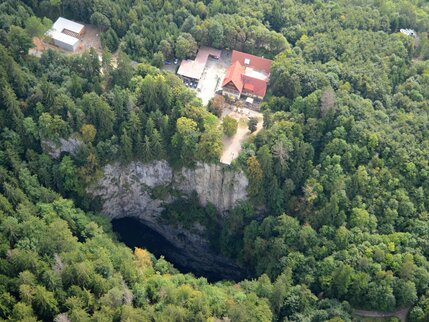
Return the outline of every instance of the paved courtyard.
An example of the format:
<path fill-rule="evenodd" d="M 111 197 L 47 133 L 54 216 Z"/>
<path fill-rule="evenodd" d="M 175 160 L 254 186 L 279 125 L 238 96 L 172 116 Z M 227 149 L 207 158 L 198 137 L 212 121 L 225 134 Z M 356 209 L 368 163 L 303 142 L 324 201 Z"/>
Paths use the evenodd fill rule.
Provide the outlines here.
<path fill-rule="evenodd" d="M 100 36 L 100 32 L 99 28 L 93 25 L 87 24 L 85 24 L 85 33 L 82 38 L 80 49 L 75 53 L 81 53 L 87 49 L 92 48 L 94 48 L 97 52 L 102 53 L 102 50 Z"/>
<path fill-rule="evenodd" d="M 227 51 L 222 51 L 221 57 L 219 59 L 215 59 L 210 57 L 207 62 L 206 67 L 198 84 L 197 92 L 197 96 L 202 99 L 203 105 L 207 105 L 210 99 L 214 97 L 216 91 L 220 88 L 227 69 L 229 67 L 231 60 L 231 52 Z"/>

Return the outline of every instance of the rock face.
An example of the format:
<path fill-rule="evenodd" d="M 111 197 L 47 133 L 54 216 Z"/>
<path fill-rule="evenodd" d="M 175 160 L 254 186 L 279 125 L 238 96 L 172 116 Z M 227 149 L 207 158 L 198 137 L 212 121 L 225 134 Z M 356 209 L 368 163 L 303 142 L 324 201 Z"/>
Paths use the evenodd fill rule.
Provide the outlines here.
<path fill-rule="evenodd" d="M 162 221 L 160 215 L 166 205 L 181 197 L 187 198 L 195 191 L 202 206 L 210 202 L 215 206 L 221 215 L 225 215 L 240 202 L 247 199 L 246 189 L 249 182 L 243 172 L 233 171 L 221 165 L 199 163 L 193 168 L 184 168 L 174 171 L 166 161 L 156 161 L 149 164 L 138 162 L 133 162 L 126 166 L 118 164 L 107 165 L 104 169 L 104 174 L 97 184 L 87 190 L 93 197 L 100 197 L 104 213 L 113 219 L 125 217 L 136 217 L 143 223 L 159 233 L 180 250 L 182 254 L 174 254 L 181 263 L 198 271 L 205 272 L 218 273 L 228 278 L 237 279 L 243 276 L 239 267 L 226 258 L 216 254 L 210 249 L 208 241 L 204 238 L 204 228 L 198 225 L 190 232 L 182 227 L 172 226 Z"/>
<path fill-rule="evenodd" d="M 60 138 L 58 143 L 51 141 L 46 140 L 42 140 L 42 147 L 45 152 L 49 154 L 52 158 L 56 159 L 60 157 L 61 153 L 65 153 L 65 152 L 69 153 L 73 155 L 77 152 L 78 148 L 82 145 L 83 142 L 78 139 L 74 138 L 73 138 L 66 139 Z"/>
<path fill-rule="evenodd" d="M 221 214 L 229 211 L 240 202 L 247 199 L 246 189 L 249 182 L 243 172 L 236 172 L 219 165 L 198 163 L 194 169 L 184 168 L 177 171 L 173 170 L 166 161 L 156 161 L 149 164 L 138 162 L 133 162 L 126 166 L 122 166 L 118 164 L 108 165 L 103 170 L 104 175 L 95 186 L 89 189 L 90 194 L 101 197 L 103 204 L 103 211 L 112 218 L 117 218 L 127 216 L 145 217 L 158 216 L 163 210 L 165 205 L 170 203 L 179 197 L 188 197 L 194 190 L 198 195 L 201 205 L 205 206 L 209 202 L 213 204 Z"/>

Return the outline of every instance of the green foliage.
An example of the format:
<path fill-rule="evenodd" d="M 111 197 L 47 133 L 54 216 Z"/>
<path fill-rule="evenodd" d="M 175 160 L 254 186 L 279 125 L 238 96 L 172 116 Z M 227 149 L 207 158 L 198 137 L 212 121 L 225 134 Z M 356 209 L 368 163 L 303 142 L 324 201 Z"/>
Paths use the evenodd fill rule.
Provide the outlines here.
<path fill-rule="evenodd" d="M 90 20 L 90 22 L 95 25 L 97 25 L 100 29 L 104 29 L 105 30 L 110 28 L 111 26 L 109 19 L 103 14 L 99 12 L 95 12 L 91 15 Z M 109 48 L 110 50 L 110 47 Z"/>
<path fill-rule="evenodd" d="M 180 59 L 190 58 L 196 54 L 198 47 L 196 42 L 192 35 L 188 33 L 183 33 L 177 38 L 175 46 L 175 55 Z"/>
<path fill-rule="evenodd" d="M 22 56 L 27 55 L 28 51 L 33 45 L 31 37 L 28 35 L 24 29 L 18 26 L 11 26 L 7 38 L 9 45 L 10 50 L 12 54 L 16 59 Z"/>
<path fill-rule="evenodd" d="M 248 127 L 250 132 L 252 133 L 256 131 L 257 129 L 258 120 L 254 117 L 251 117 L 248 122 Z"/>
<path fill-rule="evenodd" d="M 261 200 L 262 194 L 262 186 L 263 172 L 260 164 L 258 160 L 255 156 L 251 156 L 247 161 L 248 176 L 249 180 L 249 185 L 248 189 L 250 196 L 255 199 L 254 200 L 258 202 Z"/>
<path fill-rule="evenodd" d="M 222 136 L 221 129 L 218 127 L 213 125 L 209 125 L 202 134 L 198 143 L 196 153 L 196 157 L 200 160 L 207 162 L 211 162 L 215 163 L 219 161 L 223 148 L 222 140 Z"/>
<path fill-rule="evenodd" d="M 119 44 L 119 39 L 116 33 L 113 28 L 108 28 L 106 31 L 102 32 L 100 37 L 102 45 L 106 48 L 111 52 L 115 52 L 118 48 Z M 106 25 L 108 23 L 104 22 L 105 26 Z"/>
<path fill-rule="evenodd" d="M 196 122 L 186 117 L 182 117 L 177 120 L 176 127 L 176 132 L 172 139 L 172 145 L 176 150 L 181 159 L 184 163 L 188 164 L 192 162 L 193 156 L 196 150 L 196 145 L 201 134 L 198 130 Z"/>
<path fill-rule="evenodd" d="M 130 318 L 155 320 L 159 317 L 169 317 L 172 312 L 176 310 L 188 318 L 196 317 L 206 319 L 227 314 L 238 314 L 237 309 L 263 320 L 271 320 L 271 314 L 266 300 L 260 299 L 250 290 L 241 290 L 225 285 L 212 286 L 204 279 L 196 279 L 190 275 L 177 274 L 171 265 L 162 258 L 157 260 L 146 251 L 137 248 L 134 252 L 115 241 L 108 226 L 100 227 L 93 219 L 102 222 L 101 217 L 88 214 L 74 207 L 72 202 L 55 195 L 48 203 L 34 201 L 46 191 L 35 179 L 32 194 L 20 196 L 28 209 L 24 210 L 22 205 L 8 214 L 0 213 L 0 238 L 7 247 L 9 255 L 1 260 L 2 276 L 0 303 L 0 318 L 5 319 L 30 321 L 43 320 L 55 320 L 67 317 L 81 321 L 93 318 L 112 319 L 116 316 L 126 316 Z M 12 202 L 20 191 L 12 172 L 0 167 L 4 180 L 0 187 L 0 192 L 5 193 L 7 188 Z M 199 217 L 203 222 L 212 224 L 216 222 L 215 212 L 200 207 L 194 211 L 210 214 Z M 163 290 L 167 292 L 167 297 L 159 296 Z M 177 209 L 190 209 L 185 204 Z M 2 205 L 9 201 L 1 200 Z M 15 282 L 2 283 L 7 280 Z"/>
<path fill-rule="evenodd" d="M 35 16 L 30 16 L 25 23 L 26 30 L 30 37 L 42 37 L 48 29 L 49 30 L 52 26 L 52 21 L 49 19 L 45 17 L 46 18 L 41 19 Z"/>
<path fill-rule="evenodd" d="M 160 51 L 154 54 L 152 61 L 152 65 L 153 65 L 159 68 L 163 66 L 165 61 L 164 54 Z"/>
<path fill-rule="evenodd" d="M 224 117 L 222 127 L 223 125 L 223 132 L 226 136 L 231 137 L 235 135 L 237 131 L 238 125 L 238 121 L 233 118 L 229 116 L 225 116 L 227 117 Z"/>
<path fill-rule="evenodd" d="M 428 129 L 429 76 L 428 51 L 429 7 L 425 1 L 256 1 L 166 2 L 154 1 L 51 1 L 2 1 L 0 9 L 0 320 L 29 321 L 63 319 L 75 321 L 194 320 L 227 319 L 248 321 L 351 321 L 351 307 L 382 310 L 410 307 L 409 321 L 427 321 L 429 312 L 428 215 Z M 260 107 L 264 113 L 264 128 L 244 144 L 234 167 L 247 173 L 249 201 L 220 216 L 213 206 L 199 207 L 197 195 L 187 201 L 179 200 L 167 207 L 162 219 L 191 230 L 201 223 L 213 247 L 233 258 L 256 277 L 233 286 L 226 282 L 211 286 L 205 280 L 179 274 L 162 258 L 157 260 L 139 250 L 134 253 L 116 242 L 102 217 L 75 208 L 67 196 L 84 209 L 97 203 L 87 198 L 85 190 L 101 173 L 102 166 L 110 163 L 166 159 L 176 166 L 192 166 L 196 161 L 217 162 L 222 149 L 220 124 L 212 113 L 221 116 L 224 103 L 219 95 L 206 108 L 178 78 L 149 65 L 162 66 L 165 59 L 193 57 L 199 45 L 240 50 L 274 59 L 268 94 Z M 120 47 L 116 69 L 105 52 L 101 66 L 95 49 L 78 56 L 67 56 L 47 49 L 40 59 L 27 56 L 33 36 L 42 36 L 50 21 L 38 17 L 61 15 L 100 26 L 102 45 L 113 53 Z M 79 147 L 54 159 L 42 151 L 69 138 L 79 139 Z M 228 136 L 234 134 L 237 124 L 226 118 L 223 129 Z M 414 28 L 419 39 L 400 34 L 399 28 Z M 159 188 L 152 192 L 159 197 L 172 192 Z M 133 68 L 131 59 L 142 63 Z M 255 120 L 249 130 L 256 131 Z"/>

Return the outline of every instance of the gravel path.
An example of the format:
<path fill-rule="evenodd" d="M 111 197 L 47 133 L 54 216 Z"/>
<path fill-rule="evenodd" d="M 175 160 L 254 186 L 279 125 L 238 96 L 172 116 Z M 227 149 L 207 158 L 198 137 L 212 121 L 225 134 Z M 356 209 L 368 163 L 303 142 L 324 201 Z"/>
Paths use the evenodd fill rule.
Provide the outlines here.
<path fill-rule="evenodd" d="M 380 317 L 378 318 L 387 317 L 391 317 L 395 316 L 399 318 L 402 322 L 406 322 L 407 318 L 408 312 L 410 308 L 405 308 L 390 312 L 376 311 L 362 310 L 354 309 L 353 311 L 355 315 L 358 315 L 362 317 L 373 317 L 375 318 Z"/>
<path fill-rule="evenodd" d="M 242 113 L 236 112 L 231 112 L 226 115 L 228 115 L 239 121 L 237 132 L 233 137 L 229 138 L 225 136 L 223 140 L 224 149 L 220 158 L 220 162 L 226 164 L 231 164 L 232 161 L 237 158 L 241 150 L 242 143 L 250 136 L 250 132 L 248 129 L 247 122 L 249 117 L 256 117 L 258 120 L 257 130 L 254 134 L 258 133 L 262 129 L 263 123 L 263 117 L 261 113 L 245 108 L 241 108 Z"/>

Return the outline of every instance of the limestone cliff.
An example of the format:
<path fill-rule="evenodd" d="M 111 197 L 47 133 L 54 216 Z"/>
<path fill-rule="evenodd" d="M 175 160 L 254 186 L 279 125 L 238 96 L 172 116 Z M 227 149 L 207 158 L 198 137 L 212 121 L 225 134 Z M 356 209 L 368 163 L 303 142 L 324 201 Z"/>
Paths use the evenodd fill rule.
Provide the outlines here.
<path fill-rule="evenodd" d="M 201 205 L 205 205 L 209 202 L 213 204 L 221 214 L 225 215 L 240 202 L 247 199 L 246 189 L 249 182 L 243 172 L 234 171 L 227 167 L 220 165 L 199 163 L 193 168 L 184 168 L 174 171 L 166 161 L 156 161 L 149 164 L 138 162 L 133 162 L 126 166 L 118 164 L 107 165 L 103 170 L 103 175 L 95 185 L 87 190 L 90 194 L 101 199 L 104 213 L 113 219 L 124 217 L 138 217 L 142 222 L 162 235 L 182 251 L 179 260 L 186 261 L 186 265 L 197 268 L 201 271 L 210 271 L 221 270 L 223 274 L 234 279 L 238 278 L 241 274 L 238 267 L 229 260 L 212 252 L 207 241 L 204 237 L 204 228 L 198 225 L 190 232 L 182 227 L 172 226 L 162 221 L 160 215 L 166 205 L 180 197 L 187 198 L 193 191 L 197 193 Z"/>
<path fill-rule="evenodd" d="M 76 138 L 72 138 L 66 139 L 60 138 L 58 142 L 55 142 L 47 140 L 42 140 L 41 144 L 44 151 L 45 152 L 49 154 L 52 158 L 57 159 L 61 156 L 62 153 L 69 153 L 73 155 L 75 154 L 82 144 L 83 142 L 80 140 Z"/>

